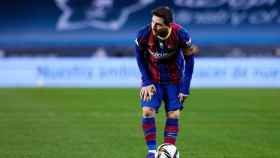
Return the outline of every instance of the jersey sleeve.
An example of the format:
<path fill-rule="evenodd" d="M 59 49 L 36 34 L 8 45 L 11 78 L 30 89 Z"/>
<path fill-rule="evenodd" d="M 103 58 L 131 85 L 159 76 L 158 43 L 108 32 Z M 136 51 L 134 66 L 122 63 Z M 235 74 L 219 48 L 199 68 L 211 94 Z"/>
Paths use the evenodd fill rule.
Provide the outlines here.
<path fill-rule="evenodd" d="M 179 44 L 181 48 L 190 48 L 192 44 L 192 42 L 191 38 L 188 33 L 187 31 L 182 28 L 178 31 L 178 34 L 180 43 Z"/>
<path fill-rule="evenodd" d="M 190 55 L 184 55 L 184 63 L 181 81 L 180 84 L 180 90 L 183 94 L 188 95 L 189 95 L 190 91 L 189 93 L 190 85 L 191 81 L 194 67 L 194 55 L 192 54 Z M 191 48 L 192 44 L 191 38 L 188 33 L 187 31 L 182 28 L 178 31 L 178 35 L 180 40 L 179 45 L 180 43 L 180 48 L 184 49 L 187 48 Z"/>
<path fill-rule="evenodd" d="M 151 78 L 150 75 L 148 68 L 148 64 L 146 59 L 145 61 L 145 50 L 143 46 L 143 40 L 141 34 L 141 32 L 139 32 L 136 39 L 135 40 L 135 52 L 136 56 L 137 64 L 141 73 L 142 85 L 142 86 L 146 86 L 152 84 Z"/>
<path fill-rule="evenodd" d="M 194 66 L 194 56 L 193 54 L 189 56 L 185 56 L 185 61 L 184 65 L 183 76 L 180 83 L 180 92 L 186 95 L 189 95 L 190 93 L 189 88 L 190 90 L 190 85 L 192 77 Z"/>

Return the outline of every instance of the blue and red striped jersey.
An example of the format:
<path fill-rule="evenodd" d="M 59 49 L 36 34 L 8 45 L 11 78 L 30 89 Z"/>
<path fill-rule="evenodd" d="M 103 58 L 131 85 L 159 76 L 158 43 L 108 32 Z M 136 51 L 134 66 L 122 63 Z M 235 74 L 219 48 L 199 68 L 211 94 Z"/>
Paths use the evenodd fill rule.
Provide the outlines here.
<path fill-rule="evenodd" d="M 154 83 L 171 84 L 180 84 L 182 92 L 185 94 L 189 94 L 189 87 L 192 74 L 193 70 L 193 58 L 188 62 L 188 60 L 184 60 L 184 56 L 182 50 L 183 48 L 187 48 L 191 47 L 191 39 L 187 31 L 181 26 L 175 23 L 171 23 L 171 33 L 167 39 L 162 40 L 152 33 L 152 29 L 150 25 L 146 26 L 139 31 L 137 37 L 135 41 L 136 45 L 136 57 L 139 68 L 142 75 L 142 85 L 144 86 L 149 85 Z"/>

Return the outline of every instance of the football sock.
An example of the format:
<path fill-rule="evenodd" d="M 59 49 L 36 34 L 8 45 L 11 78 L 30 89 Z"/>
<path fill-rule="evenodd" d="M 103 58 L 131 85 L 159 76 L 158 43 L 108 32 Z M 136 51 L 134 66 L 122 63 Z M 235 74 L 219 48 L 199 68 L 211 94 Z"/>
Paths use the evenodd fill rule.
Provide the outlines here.
<path fill-rule="evenodd" d="M 154 153 L 155 155 L 156 151 L 157 150 L 148 150 L 148 153 Z"/>
<path fill-rule="evenodd" d="M 175 145 L 176 143 L 176 139 L 179 129 L 178 119 L 171 119 L 170 118 L 166 119 L 166 121 L 164 135 L 164 143 L 167 143 Z"/>
<path fill-rule="evenodd" d="M 153 117 L 143 117 L 142 120 L 142 129 L 143 127 L 145 141 L 149 151 L 157 150 L 156 149 L 156 133 L 155 118 Z"/>

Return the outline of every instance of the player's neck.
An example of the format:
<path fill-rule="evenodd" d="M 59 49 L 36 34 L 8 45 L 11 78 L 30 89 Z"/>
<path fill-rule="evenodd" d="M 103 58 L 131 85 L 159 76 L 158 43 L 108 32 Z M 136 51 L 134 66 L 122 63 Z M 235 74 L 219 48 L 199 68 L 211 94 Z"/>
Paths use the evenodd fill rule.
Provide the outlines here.
<path fill-rule="evenodd" d="M 161 40 L 166 40 L 170 35 L 172 31 L 172 27 L 171 26 L 168 30 L 168 34 L 164 37 L 157 36 L 157 38 L 159 38 Z"/>

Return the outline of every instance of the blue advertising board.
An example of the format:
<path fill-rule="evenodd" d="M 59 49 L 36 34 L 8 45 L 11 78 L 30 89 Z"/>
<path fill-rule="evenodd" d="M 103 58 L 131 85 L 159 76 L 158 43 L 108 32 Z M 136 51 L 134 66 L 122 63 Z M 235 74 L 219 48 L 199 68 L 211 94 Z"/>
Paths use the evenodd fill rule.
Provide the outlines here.
<path fill-rule="evenodd" d="M 8 58 L 4 59 L 0 59 L 0 87 L 139 87 L 141 84 L 140 75 L 135 58 L 109 58 L 105 59 L 89 58 L 17 58 Z M 193 77 L 191 84 L 192 87 L 265 87 L 280 88 L 280 59 L 270 58 L 215 58 L 198 58 L 195 63 L 195 67 Z"/>

